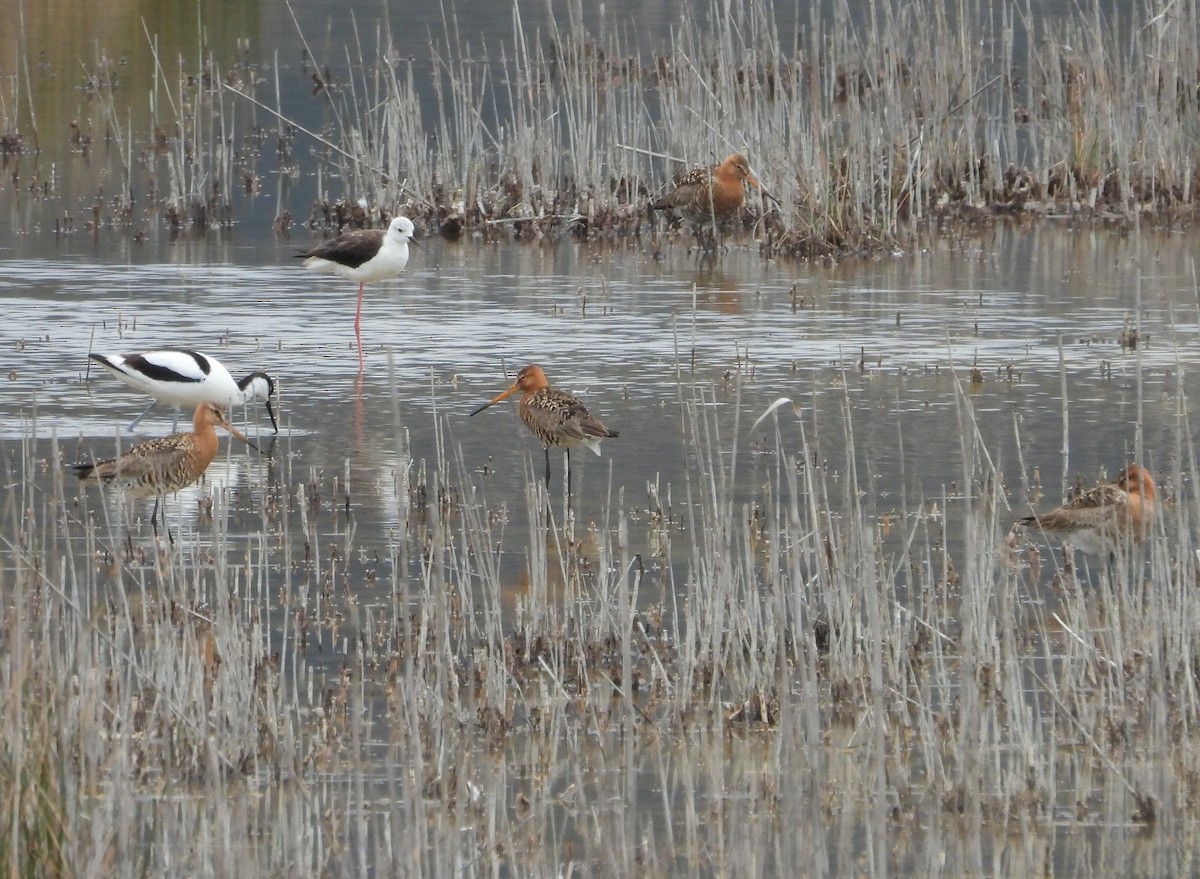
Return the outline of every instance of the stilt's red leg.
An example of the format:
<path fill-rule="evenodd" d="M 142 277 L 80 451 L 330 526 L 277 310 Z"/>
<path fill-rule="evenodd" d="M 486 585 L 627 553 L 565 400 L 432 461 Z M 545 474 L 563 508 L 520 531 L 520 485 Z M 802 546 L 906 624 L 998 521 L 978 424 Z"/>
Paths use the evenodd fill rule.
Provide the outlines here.
<path fill-rule="evenodd" d="M 359 367 L 359 375 L 363 373 L 364 366 L 360 324 L 361 309 L 364 283 L 360 283 L 356 310 L 355 325 L 356 343 L 358 351 Z"/>

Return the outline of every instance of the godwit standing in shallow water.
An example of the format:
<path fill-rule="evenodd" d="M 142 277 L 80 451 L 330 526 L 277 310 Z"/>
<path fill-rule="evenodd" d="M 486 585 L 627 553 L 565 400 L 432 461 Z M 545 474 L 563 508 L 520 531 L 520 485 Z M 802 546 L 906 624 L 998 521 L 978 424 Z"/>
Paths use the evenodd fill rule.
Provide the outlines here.
<path fill-rule="evenodd" d="M 94 480 L 113 485 L 139 497 L 156 497 L 151 520 L 156 534 L 159 502 L 162 497 L 185 488 L 200 478 L 215 457 L 219 444 L 215 427 L 220 426 L 255 449 L 255 445 L 227 421 L 221 406 L 211 401 L 204 401 L 195 408 L 192 433 L 177 433 L 138 444 L 116 458 L 71 465 L 81 480 Z"/>
<path fill-rule="evenodd" d="M 741 209 L 744 201 L 744 182 L 761 190 L 761 185 L 750 172 L 747 158 L 734 152 L 718 165 L 692 170 L 679 179 L 673 188 L 652 204 L 652 208 L 660 210 L 673 209 L 678 211 L 699 230 L 707 229 L 711 232 L 714 226 L 729 220 Z"/>
<path fill-rule="evenodd" d="M 1115 481 L 1101 484 L 1049 512 L 1023 518 L 1020 524 L 1057 535 L 1065 545 L 1089 554 L 1111 554 L 1129 541 L 1139 544 L 1148 531 L 1154 514 L 1156 490 L 1151 474 L 1139 464 L 1130 464 L 1120 473 Z"/>
<path fill-rule="evenodd" d="M 157 402 L 191 409 L 208 400 L 229 407 L 263 400 L 276 434 L 278 427 L 271 400 L 275 390 L 275 382 L 266 372 L 257 371 L 236 382 L 227 369 L 213 357 L 193 350 L 169 347 L 140 353 L 110 354 L 91 353 L 87 355 L 129 386 L 155 398 L 126 428 L 131 431 Z"/>
<path fill-rule="evenodd" d="M 552 446 L 565 448 L 567 457 L 567 488 L 570 492 L 570 476 L 569 449 L 582 444 L 600 456 L 599 441 L 604 438 L 620 436 L 618 432 L 610 430 L 591 414 L 579 399 L 564 390 L 551 388 L 541 367 L 536 365 L 528 365 L 519 372 L 513 384 L 490 401 L 471 412 L 472 416 L 520 390 L 523 394 L 518 405 L 519 416 L 528 428 L 542 443 L 545 449 L 546 463 L 545 479 L 548 487 L 550 479 L 549 451 Z"/>
<path fill-rule="evenodd" d="M 400 216 L 392 220 L 387 230 L 356 230 L 343 233 L 297 256 L 304 259 L 305 268 L 320 272 L 330 272 L 359 283 L 355 322 L 356 341 L 358 345 L 360 374 L 363 366 L 360 324 L 362 297 L 365 283 L 384 280 L 395 277 L 405 268 L 409 257 L 409 243 L 415 241 L 413 222 L 406 217 Z"/>

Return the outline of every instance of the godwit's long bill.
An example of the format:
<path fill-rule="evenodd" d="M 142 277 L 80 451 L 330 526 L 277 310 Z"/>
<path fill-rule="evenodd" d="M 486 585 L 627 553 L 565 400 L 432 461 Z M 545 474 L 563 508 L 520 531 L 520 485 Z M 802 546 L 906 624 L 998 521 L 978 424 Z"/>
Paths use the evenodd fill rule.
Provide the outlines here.
<path fill-rule="evenodd" d="M 1020 523 L 1058 536 L 1065 545 L 1089 554 L 1110 554 L 1131 542 L 1140 543 L 1149 529 L 1153 518 L 1156 500 L 1156 489 L 1151 473 L 1134 462 L 1123 469 L 1114 482 L 1103 483 L 1050 511 L 1024 518 Z"/>
<path fill-rule="evenodd" d="M 744 183 L 762 190 L 760 183 L 750 172 L 748 161 L 742 154 L 732 153 L 719 164 L 708 168 L 697 168 L 680 177 L 673 188 L 652 204 L 652 208 L 659 210 L 675 209 L 699 229 L 709 229 L 732 219 L 742 207 L 745 195 Z"/>
<path fill-rule="evenodd" d="M 604 438 L 620 436 L 618 432 L 610 430 L 591 414 L 580 400 L 568 392 L 550 387 L 542 368 L 531 364 L 522 369 L 510 387 L 472 412 L 471 417 L 520 390 L 523 394 L 518 404 L 518 414 L 526 426 L 544 446 L 546 462 L 545 479 L 548 487 L 550 479 L 549 451 L 552 446 L 565 448 L 567 457 L 567 490 L 570 491 L 570 469 L 569 452 L 572 447 L 583 445 L 599 456 L 601 452 L 599 442 Z"/>
<path fill-rule="evenodd" d="M 277 422 L 271 399 L 275 391 L 275 382 L 266 372 L 255 371 L 236 382 L 227 369 L 215 358 L 197 351 L 174 346 L 139 353 L 115 354 L 89 353 L 89 357 L 130 387 L 152 397 L 152 401 L 126 428 L 131 432 L 157 402 L 193 409 L 205 401 L 212 401 L 228 408 L 256 401 L 264 402 L 274 430 L 278 432 Z"/>
<path fill-rule="evenodd" d="M 157 516 L 160 499 L 190 485 L 202 476 L 215 457 L 219 444 L 215 428 L 219 426 L 257 450 L 257 446 L 227 421 L 221 405 L 205 400 L 194 411 L 192 432 L 176 433 L 137 444 L 116 458 L 71 465 L 81 480 L 92 480 L 112 485 L 138 497 L 156 497 L 151 521 L 157 534 Z"/>
<path fill-rule="evenodd" d="M 304 259 L 304 267 L 312 271 L 333 273 L 359 283 L 355 322 L 356 342 L 358 346 L 360 374 L 363 366 L 360 323 L 364 283 L 380 281 L 396 277 L 405 267 L 409 258 L 409 244 L 415 242 L 413 222 L 406 217 L 400 216 L 392 220 L 387 230 L 356 230 L 343 233 L 297 256 Z"/>

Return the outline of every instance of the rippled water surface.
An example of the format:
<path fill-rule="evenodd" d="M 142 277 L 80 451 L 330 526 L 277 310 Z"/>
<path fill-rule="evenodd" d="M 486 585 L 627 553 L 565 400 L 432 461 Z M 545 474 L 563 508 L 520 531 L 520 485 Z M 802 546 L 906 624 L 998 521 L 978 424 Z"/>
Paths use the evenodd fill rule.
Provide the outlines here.
<path fill-rule="evenodd" d="M 680 405 L 693 400 L 696 381 L 716 407 L 725 439 L 753 468 L 774 445 L 769 421 L 751 431 L 753 421 L 781 396 L 793 402 L 777 412 L 785 443 L 795 442 L 798 418 L 808 418 L 834 468 L 846 466 L 841 449 L 849 416 L 861 473 L 886 512 L 899 498 L 939 498 L 961 479 L 958 396 L 969 400 L 983 441 L 1007 479 L 1016 517 L 1035 467 L 1052 497 L 1061 478 L 1115 471 L 1135 452 L 1141 414 L 1143 457 L 1162 470 L 1176 464 L 1181 389 L 1186 391 L 1197 354 L 1197 301 L 1188 236 L 1148 233 L 1140 239 L 1078 233 L 1049 225 L 1023 230 L 1001 228 L 985 242 L 923 250 L 831 268 L 765 261 L 749 246 L 734 246 L 714 261 L 701 261 L 681 243 L 667 242 L 659 259 L 647 247 L 426 241 L 401 279 L 368 287 L 364 305 L 365 374 L 359 387 L 353 332 L 354 285 L 305 272 L 291 256 L 300 242 L 232 243 L 201 253 L 166 243 L 114 247 L 80 236 L 48 246 L 45 258 L 0 261 L 0 291 L 7 309 L 4 439 L 19 440 L 36 414 L 38 437 L 56 433 L 71 460 L 112 450 L 117 429 L 140 411 L 142 400 L 86 361 L 88 350 L 128 352 L 168 345 L 190 346 L 219 357 L 236 377 L 261 368 L 279 380 L 283 431 L 277 444 L 291 468 L 350 474 L 361 539 L 395 524 L 392 472 L 408 454 L 419 462 L 436 458 L 435 424 L 471 473 L 494 498 L 519 498 L 527 473 L 542 471 L 542 452 L 506 402 L 471 419 L 467 414 L 503 388 L 526 362 L 541 363 L 553 383 L 575 392 L 621 436 L 603 443 L 603 458 L 575 451 L 573 507 L 584 520 L 596 519 L 611 484 L 634 510 L 643 502 L 646 484 L 680 485 L 685 475 Z M 161 406 L 138 427 L 139 439 L 168 431 L 171 412 Z M 265 413 L 250 412 L 246 426 L 266 430 Z M 1120 336 L 1137 331 L 1142 344 L 1122 348 Z M 562 453 L 551 455 L 557 485 L 562 477 Z"/>
<path fill-rule="evenodd" d="M 989 244 L 906 254 L 831 269 L 765 262 L 747 248 L 733 248 L 711 267 L 675 246 L 659 261 L 640 250 L 574 244 L 429 243 L 414 256 L 403 279 L 368 287 L 364 309 L 366 368 L 361 399 L 368 411 L 387 393 L 387 356 L 392 355 L 401 402 L 414 413 L 431 413 L 434 401 L 466 407 L 504 384 L 503 369 L 540 361 L 555 384 L 570 387 L 634 431 L 646 420 L 645 402 L 674 398 L 678 374 L 727 386 L 730 372 L 740 373 L 746 403 L 787 395 L 820 408 L 830 382 L 843 376 L 852 395 L 888 386 L 897 406 L 937 404 L 949 369 L 981 368 L 980 403 L 1002 406 L 1005 399 L 1022 415 L 1059 410 L 1060 359 L 1081 420 L 1110 423 L 1112 412 L 1086 402 L 1116 395 L 1133 380 L 1168 389 L 1175 366 L 1190 364 L 1198 316 L 1188 239 L 1153 235 L 1143 244 L 1046 228 L 1022 232 L 1001 231 Z M 7 394 L 27 407 L 35 399 L 71 434 L 135 401 L 101 376 L 84 385 L 87 351 L 142 350 L 165 344 L 187 345 L 218 355 L 236 376 L 261 367 L 279 378 L 293 430 L 308 431 L 309 406 L 343 407 L 355 400 L 354 285 L 303 271 L 290 258 L 296 244 L 222 250 L 182 263 L 170 245 L 108 251 L 83 239 L 49 250 L 45 258 L 0 262 L 0 283 L 9 317 L 3 330 L 11 345 Z M 1119 345 L 1122 330 L 1139 330 L 1146 343 L 1133 350 Z M 636 459 L 654 458 L 654 450 L 623 442 L 636 448 Z"/>

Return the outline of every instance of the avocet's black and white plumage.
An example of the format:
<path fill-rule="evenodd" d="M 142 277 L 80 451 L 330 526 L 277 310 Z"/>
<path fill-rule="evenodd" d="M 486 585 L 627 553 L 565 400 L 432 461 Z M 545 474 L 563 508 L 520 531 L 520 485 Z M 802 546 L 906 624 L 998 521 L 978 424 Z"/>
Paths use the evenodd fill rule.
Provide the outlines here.
<path fill-rule="evenodd" d="M 408 217 L 399 216 L 393 219 L 386 230 L 352 230 L 344 233 L 296 256 L 304 259 L 304 267 L 312 271 L 333 273 L 359 283 L 355 322 L 356 339 L 359 344 L 360 370 L 362 363 L 360 320 L 364 284 L 394 278 L 405 268 L 409 257 L 409 243 L 414 241 L 415 226 Z"/>
<path fill-rule="evenodd" d="M 256 401 L 264 402 L 275 433 L 278 429 L 271 399 L 275 390 L 275 382 L 266 372 L 257 371 L 236 382 L 227 369 L 215 358 L 197 351 L 180 348 L 163 348 L 140 353 L 112 354 L 89 353 L 89 358 L 100 364 L 127 385 L 154 398 L 153 402 L 127 427 L 131 431 L 157 402 L 193 409 L 202 402 L 211 401 L 230 408 Z"/>

